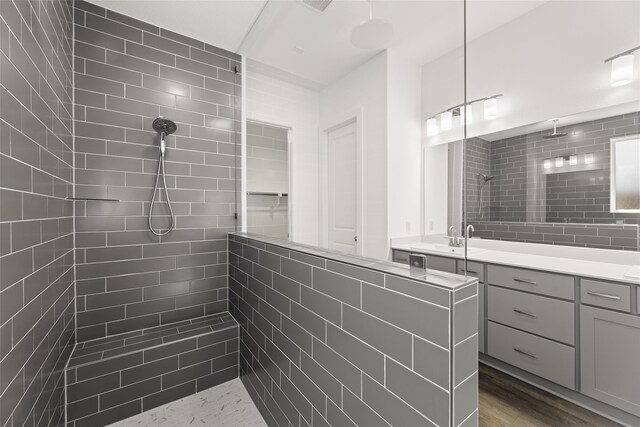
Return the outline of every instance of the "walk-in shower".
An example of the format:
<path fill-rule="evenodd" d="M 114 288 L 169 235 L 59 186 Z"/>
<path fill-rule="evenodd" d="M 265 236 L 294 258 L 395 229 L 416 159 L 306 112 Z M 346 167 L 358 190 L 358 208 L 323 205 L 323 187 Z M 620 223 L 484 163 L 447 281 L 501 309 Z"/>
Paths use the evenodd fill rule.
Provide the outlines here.
<path fill-rule="evenodd" d="M 489 181 L 493 180 L 496 177 L 492 175 L 478 174 L 479 179 L 482 181 L 480 189 L 479 200 L 479 207 L 478 214 L 482 219 L 483 217 L 483 198 L 482 200 L 484 188 Z"/>
<path fill-rule="evenodd" d="M 151 232 L 157 236 L 163 236 L 172 231 L 175 226 L 175 217 L 172 208 L 167 187 L 166 178 L 166 171 L 164 162 L 166 149 L 166 137 L 177 130 L 177 125 L 172 121 L 160 116 L 153 121 L 152 126 L 155 131 L 160 135 L 160 155 L 153 194 L 150 205 L 148 217 L 148 225 Z M 167 229 L 164 231 L 154 229 L 152 222 L 153 209 L 158 191 L 159 182 L 162 175 L 163 186 L 165 195 L 165 200 L 169 210 L 170 218 L 170 223 Z"/>

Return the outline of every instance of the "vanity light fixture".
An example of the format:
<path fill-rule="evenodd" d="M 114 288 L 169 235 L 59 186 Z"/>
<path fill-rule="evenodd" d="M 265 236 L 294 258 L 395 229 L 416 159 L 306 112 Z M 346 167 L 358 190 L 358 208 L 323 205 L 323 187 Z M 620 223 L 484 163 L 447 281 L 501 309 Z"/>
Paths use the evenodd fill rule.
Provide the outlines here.
<path fill-rule="evenodd" d="M 551 160 L 549 159 L 547 159 L 543 161 L 543 166 L 545 170 L 550 169 L 552 166 Z"/>
<path fill-rule="evenodd" d="M 625 85 L 629 83 L 633 80 L 634 70 L 633 71 L 635 59 L 634 52 L 640 50 L 640 46 L 634 48 L 621 53 L 605 60 L 605 63 L 611 62 L 610 85 L 614 87 Z"/>
<path fill-rule="evenodd" d="M 456 105 L 427 118 L 427 136 L 434 136 L 440 131 L 447 131 L 453 129 L 453 116 L 460 116 L 460 126 L 473 124 L 473 104 L 482 101 L 484 106 L 484 112 L 483 116 L 485 120 L 492 120 L 496 118 L 498 114 L 498 103 L 497 98 L 503 96 L 502 94 L 492 95 L 492 96 L 475 99 L 465 104 Z M 438 130 L 437 122 L 438 116 L 440 121 L 440 129 Z"/>
<path fill-rule="evenodd" d="M 555 166 L 558 167 L 563 167 L 564 165 L 564 159 L 561 157 L 557 157 L 555 160 Z"/>
<path fill-rule="evenodd" d="M 571 155 L 569 158 L 569 164 L 573 166 L 577 165 L 578 161 L 577 160 L 577 156 L 575 155 Z"/>
<path fill-rule="evenodd" d="M 465 124 L 472 124 L 473 120 L 473 107 L 470 103 L 465 106 L 461 106 L 459 109 L 460 117 L 460 125 L 462 126 Z"/>
<path fill-rule="evenodd" d="M 446 111 L 441 114 L 440 120 L 441 124 L 441 129 L 444 131 L 452 129 L 452 122 L 453 112 L 451 111 Z"/>
<path fill-rule="evenodd" d="M 433 117 L 428 119 L 426 124 L 427 128 L 427 135 L 430 136 L 436 135 L 438 132 L 437 121 L 435 117 Z"/>
<path fill-rule="evenodd" d="M 485 99 L 483 104 L 484 108 L 484 120 L 492 120 L 497 118 L 498 112 L 498 102 L 497 98 L 491 98 Z"/>

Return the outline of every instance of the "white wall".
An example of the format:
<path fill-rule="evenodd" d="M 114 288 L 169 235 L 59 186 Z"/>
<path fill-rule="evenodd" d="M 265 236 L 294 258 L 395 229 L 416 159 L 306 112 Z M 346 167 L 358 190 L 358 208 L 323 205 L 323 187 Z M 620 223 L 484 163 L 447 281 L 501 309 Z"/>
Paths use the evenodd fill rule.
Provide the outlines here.
<path fill-rule="evenodd" d="M 640 54 L 636 54 L 636 83 L 616 88 L 609 85 L 610 66 L 603 63 L 605 59 L 640 44 L 638 21 L 640 14 L 640 1 L 551 1 L 467 44 L 467 99 L 474 99 L 500 93 L 504 95 L 499 101 L 500 117 L 491 121 L 475 121 L 468 129 L 468 136 L 475 136 L 535 123 L 554 117 L 561 117 L 638 100 L 640 91 L 639 69 L 640 65 Z M 458 49 L 423 67 L 423 119 L 462 102 L 462 52 Z M 461 138 L 460 132 L 450 131 L 428 139 L 429 143 L 449 142 Z M 482 115 L 482 103 L 474 106 L 474 118 Z M 469 15 L 468 23 L 475 18 Z"/>
<path fill-rule="evenodd" d="M 319 92 L 279 77 L 275 77 L 267 72 L 262 72 L 256 64 L 247 68 L 247 115 L 249 119 L 291 128 L 291 185 L 289 202 L 292 206 L 291 213 L 291 240 L 312 245 L 319 245 L 318 234 L 318 142 Z"/>
<path fill-rule="evenodd" d="M 320 107 L 320 133 L 342 122 L 355 111 L 362 111 L 363 144 L 362 161 L 363 165 L 362 176 L 362 234 L 359 238 L 363 256 L 386 259 L 389 245 L 387 229 L 388 225 L 387 216 L 387 53 L 383 52 L 327 87 L 321 92 Z"/>
<path fill-rule="evenodd" d="M 421 217 L 423 196 L 421 174 L 422 164 L 421 151 L 421 65 L 406 59 L 394 50 L 390 48 L 387 53 L 387 158 L 387 190 L 388 234 L 390 239 L 422 234 L 422 222 Z"/>

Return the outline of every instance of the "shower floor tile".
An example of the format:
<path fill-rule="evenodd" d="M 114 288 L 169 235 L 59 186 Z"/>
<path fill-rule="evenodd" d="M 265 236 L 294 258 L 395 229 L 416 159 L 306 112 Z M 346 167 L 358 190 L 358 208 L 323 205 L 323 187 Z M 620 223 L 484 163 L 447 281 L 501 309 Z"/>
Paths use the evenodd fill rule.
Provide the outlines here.
<path fill-rule="evenodd" d="M 111 425 L 113 427 L 181 427 L 185 426 L 248 427 L 266 427 L 267 425 L 249 396 L 240 379 L 237 378 L 233 380 L 179 400 L 164 405 Z"/>

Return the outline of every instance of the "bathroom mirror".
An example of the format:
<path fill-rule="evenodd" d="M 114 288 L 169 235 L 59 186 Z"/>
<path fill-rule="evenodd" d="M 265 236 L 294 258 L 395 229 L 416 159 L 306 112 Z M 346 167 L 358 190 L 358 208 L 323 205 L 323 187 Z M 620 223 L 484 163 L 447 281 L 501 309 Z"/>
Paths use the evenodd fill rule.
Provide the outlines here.
<path fill-rule="evenodd" d="M 611 194 L 610 198 L 611 202 L 611 212 L 615 212 L 640 213 L 640 135 L 637 134 L 629 136 L 612 138 L 610 147 L 611 155 Z"/>
<path fill-rule="evenodd" d="M 427 139 L 430 146 L 446 145 L 452 179 L 461 179 L 463 168 L 465 192 L 451 188 L 448 200 L 465 200 L 459 217 L 475 227 L 475 236 L 483 239 L 639 251 L 638 230 L 640 211 L 619 209 L 620 184 L 627 195 L 637 189 L 638 157 L 624 156 L 625 163 L 617 167 L 616 141 L 630 141 L 629 137 L 640 134 L 640 51 L 640 3 L 619 1 L 579 1 L 575 2 L 542 2 L 526 13 L 484 36 L 469 40 L 467 44 L 467 98 L 471 104 L 472 119 L 467 119 L 467 139 L 464 154 L 456 146 L 459 136 L 442 130 Z M 470 2 L 467 23 L 471 27 L 489 11 L 480 2 Z M 627 57 L 623 80 L 615 57 Z M 595 26 L 604 37 L 584 30 Z M 636 203 L 631 195 L 624 203 Z M 634 145 L 630 143 L 621 150 L 633 149 Z M 509 52 L 509 61 L 504 61 L 504 52 Z"/>

